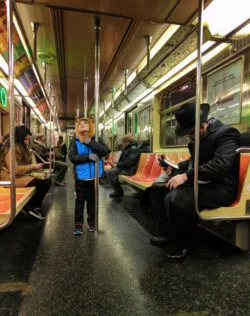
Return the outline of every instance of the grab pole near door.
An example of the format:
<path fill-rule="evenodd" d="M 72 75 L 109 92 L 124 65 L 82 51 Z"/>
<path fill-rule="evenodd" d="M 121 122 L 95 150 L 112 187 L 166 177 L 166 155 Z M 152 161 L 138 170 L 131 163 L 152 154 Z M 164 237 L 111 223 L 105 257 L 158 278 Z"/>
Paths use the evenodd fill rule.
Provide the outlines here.
<path fill-rule="evenodd" d="M 88 102 L 88 79 L 86 76 L 84 79 L 84 118 L 87 118 Z"/>
<path fill-rule="evenodd" d="M 8 95 L 9 115 L 9 119 L 10 131 L 9 135 L 10 141 L 10 182 L 6 181 L 5 183 L 10 186 L 10 194 L 11 210 L 9 218 L 7 222 L 1 225 L 0 226 L 0 230 L 10 225 L 15 217 L 16 211 L 16 196 L 15 173 L 15 165 L 16 161 L 15 154 L 15 118 L 14 95 L 14 67 L 13 44 L 13 4 L 11 0 L 6 0 L 7 12 L 7 19 L 8 53 L 8 68 L 9 72 L 8 79 Z M 1 183 L 4 184 L 4 182 Z"/>
<path fill-rule="evenodd" d="M 204 0 L 199 0 L 198 18 L 198 22 L 197 55 L 197 62 L 196 85 L 196 107 L 195 130 L 195 148 L 194 171 L 194 192 L 195 206 L 198 217 L 201 217 L 199 212 L 198 203 L 198 193 L 199 189 L 198 182 L 198 173 L 199 159 L 200 137 L 200 104 L 202 96 L 202 83 L 201 79 L 202 69 L 202 52 L 203 30 L 203 16 L 204 4 Z"/>
<path fill-rule="evenodd" d="M 95 49 L 95 93 L 94 97 L 95 117 L 95 139 L 97 143 L 99 139 L 99 107 L 100 97 L 99 93 L 100 83 L 100 28 L 101 30 L 100 23 L 101 21 L 99 16 L 95 16 Z M 99 161 L 96 161 L 95 164 L 95 228 L 98 233 L 99 225 L 98 227 L 99 219 Z"/>

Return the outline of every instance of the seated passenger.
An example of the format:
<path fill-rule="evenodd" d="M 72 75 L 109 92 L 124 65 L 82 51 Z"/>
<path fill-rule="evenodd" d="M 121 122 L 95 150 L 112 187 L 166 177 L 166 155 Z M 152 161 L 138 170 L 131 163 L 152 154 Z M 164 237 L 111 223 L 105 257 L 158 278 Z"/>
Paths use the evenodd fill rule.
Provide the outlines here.
<path fill-rule="evenodd" d="M 113 168 L 106 171 L 106 175 L 108 180 L 114 187 L 114 191 L 110 195 L 111 198 L 116 197 L 123 196 L 123 190 L 119 182 L 118 175 L 126 175 L 130 176 L 135 174 L 140 156 L 140 151 L 136 142 L 131 134 L 129 134 L 123 137 L 123 146 L 122 144 L 123 149 L 118 162 L 113 162 L 112 165 Z"/>
<path fill-rule="evenodd" d="M 55 161 L 54 170 L 56 173 L 57 174 L 56 179 L 56 185 L 59 186 L 64 186 L 65 184 L 64 180 L 68 167 L 66 163 L 59 160 L 63 157 L 61 156 L 63 155 L 55 153 Z M 39 141 L 35 140 L 32 145 L 32 149 L 40 156 L 45 160 L 49 158 L 49 153 L 46 148 L 45 143 L 46 138 L 43 135 L 41 141 Z"/>
<path fill-rule="evenodd" d="M 148 140 L 144 140 L 146 141 L 142 141 L 139 147 L 140 153 L 149 153 L 150 151 L 150 141 Z"/>
<path fill-rule="evenodd" d="M 91 121 L 86 118 L 80 118 L 76 123 L 76 135 L 77 135 L 71 145 L 69 152 L 69 159 L 74 164 L 75 186 L 76 191 L 75 210 L 75 229 L 73 233 L 75 235 L 82 235 L 83 215 L 85 203 L 87 203 L 88 223 L 88 228 L 90 232 L 94 232 L 95 228 L 95 191 L 94 187 L 95 171 L 95 162 L 99 160 L 99 177 L 101 177 L 103 169 L 102 158 L 106 155 L 108 150 L 106 146 L 95 141 L 95 137 L 93 136 L 94 130 Z"/>
<path fill-rule="evenodd" d="M 30 130 L 25 126 L 19 126 L 15 128 L 15 144 L 16 166 L 16 187 L 36 187 L 36 191 L 34 195 L 25 207 L 24 210 L 27 213 L 39 219 L 45 218 L 41 210 L 41 206 L 44 198 L 50 187 L 51 183 L 51 179 L 39 179 L 31 173 L 42 169 L 43 164 L 35 162 L 29 149 L 29 142 L 31 134 Z M 5 181 L 10 179 L 9 169 L 10 171 L 10 144 L 9 139 L 5 142 L 2 152 L 1 159 L 1 179 Z"/>
<path fill-rule="evenodd" d="M 59 136 L 58 142 L 57 145 L 59 151 L 61 155 L 61 161 L 66 162 L 67 151 L 67 147 L 65 143 L 64 144 L 63 136 Z"/>
<path fill-rule="evenodd" d="M 243 147 L 250 147 L 250 132 L 248 131 L 241 134 L 241 142 L 240 146 Z"/>
<path fill-rule="evenodd" d="M 170 177 L 164 186 L 158 186 L 151 187 L 151 209 L 155 220 L 157 231 L 157 235 L 151 238 L 151 244 L 159 246 L 169 242 L 172 235 L 174 235 L 175 239 L 176 252 L 168 255 L 168 259 L 184 259 L 197 248 L 196 225 L 198 217 L 195 210 L 193 180 L 194 182 L 194 155 L 195 123 L 195 104 L 191 103 L 186 103 L 175 112 L 175 116 L 177 121 L 176 134 L 180 136 L 188 135 L 190 142 L 188 145 L 191 157 L 190 159 L 179 163 L 179 169 L 175 170 L 169 166 L 166 171 Z M 236 154 L 236 150 L 240 145 L 240 134 L 236 129 L 225 125 L 215 118 L 208 119 L 210 106 L 207 104 L 201 104 L 200 150 L 198 174 L 199 181 L 208 182 L 199 186 L 199 197 L 198 206 L 200 211 L 204 209 L 211 209 L 229 205 L 235 200 L 238 188 L 239 172 L 239 155 Z"/>

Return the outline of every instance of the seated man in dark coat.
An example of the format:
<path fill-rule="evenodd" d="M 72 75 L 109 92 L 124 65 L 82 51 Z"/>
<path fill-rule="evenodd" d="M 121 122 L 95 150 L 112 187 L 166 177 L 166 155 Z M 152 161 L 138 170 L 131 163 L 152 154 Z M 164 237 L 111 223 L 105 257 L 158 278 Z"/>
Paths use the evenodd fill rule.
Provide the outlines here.
<path fill-rule="evenodd" d="M 123 190 L 119 182 L 118 177 L 119 174 L 131 176 L 131 175 L 135 174 L 137 167 L 140 155 L 140 152 L 137 143 L 133 138 L 131 134 L 124 136 L 123 141 L 123 150 L 120 157 L 118 162 L 114 162 L 112 165 L 113 168 L 106 171 L 106 175 L 109 182 L 113 185 L 115 190 L 114 192 L 110 194 L 110 197 L 116 197 L 123 196 Z"/>
<path fill-rule="evenodd" d="M 248 131 L 241 134 L 241 147 L 250 147 L 250 132 Z"/>
<path fill-rule="evenodd" d="M 189 160 L 179 163 L 179 168 L 176 173 L 170 166 L 166 171 L 170 178 L 164 186 L 151 188 L 151 206 L 154 216 L 157 229 L 157 235 L 151 238 L 151 244 L 159 246 L 171 241 L 170 236 L 174 235 L 176 252 L 168 255 L 168 259 L 184 259 L 197 248 L 196 225 L 198 217 L 195 210 L 193 180 L 194 182 L 194 143 L 195 135 L 194 131 L 195 123 L 195 104 L 191 103 L 186 103 L 175 112 L 177 122 L 176 133 L 179 136 L 187 135 L 191 141 L 188 145 L 191 157 Z M 239 172 L 239 156 L 235 150 L 240 147 L 240 133 L 234 128 L 225 125 L 215 118 L 208 119 L 208 115 L 210 107 L 208 104 L 201 104 L 200 148 L 198 174 L 198 179 L 204 183 L 199 185 L 199 193 L 198 204 L 199 210 L 217 208 L 223 206 L 228 206 L 235 200 L 238 188 Z"/>

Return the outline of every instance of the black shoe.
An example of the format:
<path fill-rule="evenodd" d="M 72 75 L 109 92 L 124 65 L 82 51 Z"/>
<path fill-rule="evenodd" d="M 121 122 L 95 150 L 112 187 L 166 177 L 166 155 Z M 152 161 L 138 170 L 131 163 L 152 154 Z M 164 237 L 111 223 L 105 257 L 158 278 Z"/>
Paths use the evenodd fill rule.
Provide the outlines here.
<path fill-rule="evenodd" d="M 172 240 L 170 236 L 166 237 L 162 236 L 152 236 L 150 240 L 150 244 L 154 246 L 161 247 L 167 244 L 171 243 Z"/>
<path fill-rule="evenodd" d="M 111 198 L 117 197 L 121 197 L 125 195 L 124 194 L 123 190 L 116 190 L 109 195 Z"/>
<path fill-rule="evenodd" d="M 180 250 L 176 250 L 176 251 L 172 253 L 167 255 L 167 258 L 172 261 L 176 261 L 183 260 L 187 258 L 196 251 L 196 248 L 184 248 Z"/>

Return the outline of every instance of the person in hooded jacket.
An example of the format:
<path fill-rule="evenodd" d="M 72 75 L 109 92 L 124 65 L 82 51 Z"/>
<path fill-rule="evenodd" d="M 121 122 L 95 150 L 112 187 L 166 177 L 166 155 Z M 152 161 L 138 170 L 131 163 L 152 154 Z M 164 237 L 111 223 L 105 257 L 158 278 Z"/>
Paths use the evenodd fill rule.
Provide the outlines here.
<path fill-rule="evenodd" d="M 155 187 L 151 187 L 150 200 L 151 198 L 151 209 L 154 216 L 156 227 L 156 235 L 151 238 L 151 245 L 160 246 L 170 242 L 174 236 L 176 251 L 168 254 L 168 259 L 173 260 L 183 259 L 189 256 L 197 247 L 196 225 L 198 218 L 195 208 L 193 183 L 194 179 L 194 152 L 195 130 L 195 103 L 185 103 L 174 113 L 177 121 L 176 134 L 179 136 L 187 135 L 190 140 L 188 146 L 191 157 L 190 159 L 179 163 L 179 169 L 174 170 L 172 167 L 167 167 L 166 172 L 170 177 L 164 186 Z M 204 209 L 212 209 L 224 206 L 228 206 L 233 203 L 236 197 L 238 189 L 239 173 L 239 156 L 235 150 L 240 147 L 240 133 L 234 128 L 223 124 L 215 118 L 208 118 L 210 108 L 209 104 L 200 104 L 200 142 L 198 176 L 198 180 L 203 183 L 199 185 L 198 207 L 200 211 Z"/>
<path fill-rule="evenodd" d="M 112 168 L 106 171 L 107 178 L 114 188 L 114 191 L 110 195 L 111 198 L 123 196 L 123 190 L 119 182 L 118 175 L 126 175 L 130 176 L 135 174 L 139 160 L 140 156 L 140 151 L 137 142 L 132 138 L 134 137 L 130 134 L 123 136 L 122 151 L 120 157 L 118 161 L 112 163 Z"/>
<path fill-rule="evenodd" d="M 86 118 L 79 118 L 76 123 L 76 137 L 72 142 L 69 151 L 69 159 L 74 164 L 75 186 L 76 191 L 75 210 L 75 224 L 74 235 L 82 235 L 83 215 L 85 202 L 87 203 L 88 223 L 88 230 L 93 233 L 95 229 L 95 191 L 94 187 L 95 171 L 95 162 L 98 161 L 99 165 L 99 179 L 102 175 L 103 169 L 102 157 L 106 156 L 108 150 L 106 146 L 95 141 L 95 137 L 93 136 L 94 130 L 93 126 L 90 120 Z"/>

